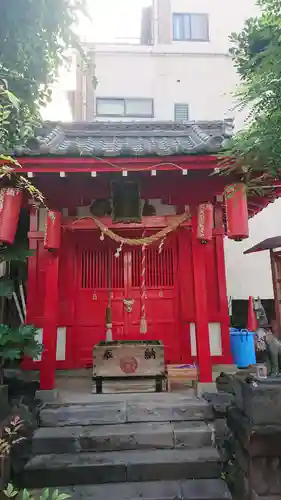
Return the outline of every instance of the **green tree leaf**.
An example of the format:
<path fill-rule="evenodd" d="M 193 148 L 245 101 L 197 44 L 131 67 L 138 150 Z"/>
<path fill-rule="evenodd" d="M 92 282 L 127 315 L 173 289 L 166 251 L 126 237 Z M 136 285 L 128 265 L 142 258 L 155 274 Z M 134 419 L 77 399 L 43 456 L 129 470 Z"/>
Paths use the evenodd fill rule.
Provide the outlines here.
<path fill-rule="evenodd" d="M 237 134 L 231 142 L 225 156 L 234 158 L 235 162 L 226 160 L 222 164 L 226 172 L 238 170 L 246 180 L 250 188 L 256 190 L 256 194 L 261 194 L 263 186 L 281 178 L 280 170 L 281 144 L 280 138 L 281 130 L 281 0 L 258 0 L 261 10 L 261 16 L 249 19 L 240 33 L 231 35 L 231 52 L 235 66 L 243 82 L 237 90 L 236 95 L 240 107 L 249 109 L 247 124 L 246 128 Z"/>
<path fill-rule="evenodd" d="M 14 290 L 14 283 L 12 279 L 1 277 L 0 280 L 0 297 L 4 297 L 11 298 L 13 294 Z"/>

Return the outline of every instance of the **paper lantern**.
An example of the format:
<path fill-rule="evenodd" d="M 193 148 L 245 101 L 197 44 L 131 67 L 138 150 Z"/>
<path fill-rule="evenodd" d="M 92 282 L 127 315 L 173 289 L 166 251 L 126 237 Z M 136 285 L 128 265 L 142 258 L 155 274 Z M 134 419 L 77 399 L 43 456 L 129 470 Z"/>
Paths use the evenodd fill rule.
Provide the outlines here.
<path fill-rule="evenodd" d="M 238 241 L 248 238 L 249 234 L 248 214 L 247 197 L 246 192 L 246 188 L 245 184 L 241 183 L 236 183 L 231 185 L 230 185 L 225 188 L 225 204 L 226 208 L 227 228 L 227 236 L 231 239 Z"/>
<path fill-rule="evenodd" d="M 197 239 L 199 239 L 201 243 L 206 243 L 212 240 L 213 233 L 214 219 L 214 211 L 212 203 L 203 203 L 198 206 L 197 219 Z"/>
<path fill-rule="evenodd" d="M 14 241 L 17 229 L 20 213 L 22 202 L 23 193 L 19 189 L 11 188 L 3 188 L 0 194 L 0 242 L 5 243 L 12 244 Z"/>
<path fill-rule="evenodd" d="M 45 229 L 44 248 L 50 250 L 57 250 L 60 248 L 61 236 L 61 221 L 62 217 L 59 211 L 48 210 Z"/>

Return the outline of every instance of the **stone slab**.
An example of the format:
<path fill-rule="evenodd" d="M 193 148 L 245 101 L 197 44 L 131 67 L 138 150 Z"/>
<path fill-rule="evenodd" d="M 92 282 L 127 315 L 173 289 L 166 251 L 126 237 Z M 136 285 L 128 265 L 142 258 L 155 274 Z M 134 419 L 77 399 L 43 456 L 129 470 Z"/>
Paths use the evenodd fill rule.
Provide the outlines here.
<path fill-rule="evenodd" d="M 139 451 L 132 452 L 126 457 L 127 469 L 127 481 L 153 481 L 186 479 L 213 478 L 219 477 L 221 469 L 220 468 L 218 452 L 213 448 L 204 448 L 196 450 L 161 450 L 143 452 Z"/>
<path fill-rule="evenodd" d="M 42 409 L 40 416 L 41 425 L 54 427 L 57 426 L 70 426 L 91 425 L 114 424 L 124 423 L 126 420 L 126 410 L 125 403 L 107 403 L 105 404 L 71 405 L 54 408 L 50 408 Z"/>
<path fill-rule="evenodd" d="M 122 457 L 116 458 L 113 453 L 105 453 L 101 454 L 95 453 L 48 455 L 38 455 L 31 459 L 23 472 L 20 485 L 26 488 L 35 488 L 68 486 L 70 484 L 94 484 L 126 481 L 126 465 Z"/>
<path fill-rule="evenodd" d="M 32 444 L 32 455 L 41 455 L 65 453 L 73 453 L 80 452 L 80 437 L 83 431 L 83 426 L 71 426 L 69 427 L 42 427 L 37 429 L 33 435 Z"/>
<path fill-rule="evenodd" d="M 220 466 L 218 452 L 213 448 L 203 448 L 196 450 L 155 450 L 73 454 L 51 455 L 37 455 L 26 465 L 22 479 L 22 486 L 29 488 L 37 488 L 50 486 L 67 486 L 71 484 L 93 484 L 130 481 L 153 481 L 185 479 L 198 479 L 219 478 L 220 472 Z"/>
<path fill-rule="evenodd" d="M 213 414 L 211 405 L 205 401 L 197 398 L 184 398 L 169 402 L 155 401 L 150 401 L 142 402 L 144 401 L 127 402 L 127 422 L 150 422 L 155 421 L 164 422 L 171 421 L 169 422 L 177 421 L 212 420 Z"/>
<path fill-rule="evenodd" d="M 123 483 L 85 486 L 62 487 L 60 492 L 71 494 L 72 500 L 103 500 L 107 499 L 122 500 L 231 500 L 231 496 L 226 485 L 222 480 L 216 479 L 205 479 L 201 480 L 169 481 Z M 34 499 L 39 500 L 42 490 L 33 490 L 31 492 Z M 53 488 L 49 492 L 53 494 Z"/>
<path fill-rule="evenodd" d="M 100 485 L 81 487 L 74 487 L 74 493 L 73 500 L 133 500 L 172 500 L 181 499 L 181 487 L 180 482 L 174 481 L 161 481 L 159 482 L 147 482 L 141 483 L 137 482 L 133 483 L 111 484 Z"/>
<path fill-rule="evenodd" d="M 163 449 L 168 448 L 172 449 L 174 444 L 173 437 L 173 425 L 154 423 L 139 424 L 124 424 L 113 426 L 103 426 L 99 428 L 84 428 L 80 441 L 81 451 L 114 451 L 138 449 L 159 448 Z"/>
<path fill-rule="evenodd" d="M 188 448 L 190 449 L 201 448 L 205 446 L 212 446 L 214 442 L 214 430 L 211 424 L 207 424 L 203 422 L 174 422 L 174 430 L 175 448 Z"/>
<path fill-rule="evenodd" d="M 173 427 L 171 424 L 153 423 L 125 424 L 100 426 L 56 427 L 55 428 L 49 427 L 39 428 L 35 433 L 33 439 L 33 454 L 64 453 L 86 452 L 115 451 L 135 449 L 162 448 L 174 448 L 174 442 Z"/>
<path fill-rule="evenodd" d="M 162 449 L 183 448 L 194 449 L 212 445 L 214 441 L 214 431 L 212 424 L 208 424 L 204 422 L 176 422 L 168 424 L 160 422 L 148 422 L 146 423 L 129 423 L 116 425 L 94 426 L 42 427 L 34 432 L 32 447 L 33 455 L 40 454 L 53 454 L 85 452 L 116 451 L 138 449 Z"/>

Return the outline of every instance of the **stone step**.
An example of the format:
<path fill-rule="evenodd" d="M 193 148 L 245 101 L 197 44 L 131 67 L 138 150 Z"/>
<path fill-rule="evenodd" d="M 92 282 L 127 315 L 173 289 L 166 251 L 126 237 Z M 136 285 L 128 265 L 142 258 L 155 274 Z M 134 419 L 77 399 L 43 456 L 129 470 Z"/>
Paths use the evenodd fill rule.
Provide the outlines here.
<path fill-rule="evenodd" d="M 66 488 L 62 488 L 62 492 L 71 495 L 71 500 L 103 500 L 107 499 L 112 500 L 189 500 L 231 500 L 231 496 L 224 481 L 217 479 L 201 479 L 199 480 L 167 481 L 122 483 L 108 484 L 89 486 L 79 486 Z M 32 496 L 35 500 L 39 500 L 42 490 L 32 491 Z"/>
<path fill-rule="evenodd" d="M 48 406 L 42 409 L 40 414 L 41 426 L 77 426 L 94 425 L 117 424 L 128 422 L 162 422 L 185 421 L 200 421 L 213 420 L 212 406 L 207 401 L 196 398 L 180 397 L 169 399 L 165 398 L 161 399 L 146 398 L 148 399 L 131 399 L 113 402 L 103 401 L 95 403 L 52 406 Z"/>
<path fill-rule="evenodd" d="M 115 425 L 93 426 L 43 427 L 36 430 L 33 439 L 33 455 L 72 453 L 81 452 L 91 452 L 112 451 L 144 449 L 201 448 L 205 446 L 212 446 L 213 440 L 213 429 L 212 424 L 208 424 L 204 422 L 185 422 L 163 423 L 153 422 L 155 423 L 130 423 Z"/>
<path fill-rule="evenodd" d="M 195 450 L 178 449 L 174 450 L 147 450 L 93 453 L 38 455 L 31 459 L 26 466 L 22 475 L 22 486 L 29 488 L 40 488 L 45 487 L 90 484 L 121 482 L 150 481 L 189 479 L 204 479 L 219 478 L 221 470 L 219 456 L 217 450 L 212 447 L 207 447 Z"/>

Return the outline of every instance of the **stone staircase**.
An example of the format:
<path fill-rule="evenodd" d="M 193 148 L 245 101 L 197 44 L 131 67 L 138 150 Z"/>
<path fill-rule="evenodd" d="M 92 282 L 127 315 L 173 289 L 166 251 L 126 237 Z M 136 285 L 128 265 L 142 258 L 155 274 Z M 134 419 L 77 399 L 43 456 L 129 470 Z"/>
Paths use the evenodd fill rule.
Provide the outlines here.
<path fill-rule="evenodd" d="M 118 395 L 118 399 L 103 395 L 99 396 L 91 403 L 64 405 L 46 405 L 41 412 L 41 426 L 35 433 L 33 440 L 33 456 L 26 466 L 21 479 L 22 486 L 35 490 L 45 487 L 60 487 L 63 491 L 70 492 L 74 499 L 117 500 L 170 500 L 174 499 L 197 500 L 211 500 L 232 499 L 226 486 L 220 478 L 221 470 L 219 456 L 214 446 L 214 432 L 212 424 L 212 410 L 208 403 L 197 398 L 174 394 L 147 394 L 145 395 Z"/>

